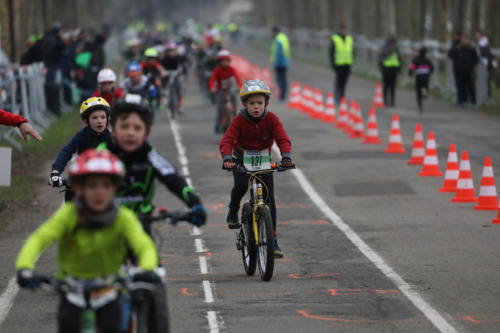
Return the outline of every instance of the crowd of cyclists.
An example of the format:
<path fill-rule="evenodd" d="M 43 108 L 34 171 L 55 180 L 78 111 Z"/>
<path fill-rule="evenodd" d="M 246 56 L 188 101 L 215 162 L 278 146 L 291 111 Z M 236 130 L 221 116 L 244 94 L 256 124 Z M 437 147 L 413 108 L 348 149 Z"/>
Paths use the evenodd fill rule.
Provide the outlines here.
<path fill-rule="evenodd" d="M 165 282 L 157 271 L 159 264 L 157 249 L 152 239 L 151 217 L 158 211 L 153 205 L 156 179 L 189 208 L 183 218 L 199 228 L 205 224 L 207 215 L 200 197 L 177 172 L 176 168 L 153 147 L 149 140 L 156 112 L 169 104 L 165 97 L 174 94 L 178 113 L 182 114 L 184 92 L 188 82 L 191 65 L 195 62 L 195 73 L 205 98 L 214 101 L 216 112 L 215 133 L 224 133 L 220 146 L 224 168 L 231 169 L 238 165 L 247 166 L 247 156 L 257 154 L 262 162 L 270 159 L 272 143 L 276 141 L 282 154 L 281 167 L 292 167 L 291 143 L 278 117 L 267 110 L 271 95 L 270 88 L 261 80 L 252 80 L 242 83 L 235 69 L 230 66 L 231 54 L 223 46 L 223 36 L 210 24 L 199 40 L 184 36 L 173 38 L 171 34 L 147 34 L 137 35 L 127 42 L 124 54 L 127 59 L 126 77 L 120 85 L 116 72 L 109 68 L 102 68 L 97 75 L 97 89 L 80 104 L 80 115 L 84 125 L 60 151 L 52 165 L 48 183 L 54 187 L 66 187 L 65 203 L 51 217 L 29 236 L 16 261 L 17 279 L 20 286 L 33 289 L 39 287 L 42 281 L 34 271 L 37 258 L 52 243 L 58 242 L 58 279 L 89 280 L 122 273 L 125 264 L 140 268 L 140 273 L 134 275 L 132 280 L 160 284 Z M 127 332 L 131 325 L 123 319 L 123 304 L 128 301 L 118 297 L 106 301 L 96 308 L 96 320 L 102 332 Z M 81 328 L 83 308 L 63 295 L 60 302 L 58 320 L 59 332 L 76 332 Z M 249 177 L 233 172 L 235 180 L 226 221 L 230 229 L 239 228 L 238 214 L 240 202 L 247 189 Z M 284 256 L 277 243 L 276 214 L 272 174 L 263 178 L 268 194 L 274 231 L 275 258 Z M 236 116 L 238 95 L 243 107 Z M 68 179 L 63 179 L 63 173 L 68 165 Z M 156 298 L 164 298 L 165 294 L 157 293 Z"/>

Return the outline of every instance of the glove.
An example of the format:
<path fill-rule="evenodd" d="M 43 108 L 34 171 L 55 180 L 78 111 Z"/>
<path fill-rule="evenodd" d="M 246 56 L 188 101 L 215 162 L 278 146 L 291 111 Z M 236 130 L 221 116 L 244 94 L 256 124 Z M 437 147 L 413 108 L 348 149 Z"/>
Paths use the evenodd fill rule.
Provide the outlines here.
<path fill-rule="evenodd" d="M 204 207 L 200 204 L 197 204 L 191 208 L 191 223 L 198 227 L 200 227 L 205 224 L 206 218 L 206 211 Z"/>
<path fill-rule="evenodd" d="M 133 275 L 132 280 L 135 282 L 139 282 L 156 283 L 161 282 L 161 280 L 159 276 L 153 271 L 151 270 L 147 270 L 149 271 L 144 271 Z"/>
<path fill-rule="evenodd" d="M 287 167 L 293 166 L 292 165 L 292 159 L 289 157 L 283 157 L 280 164 L 281 164 L 281 166 L 286 168 Z"/>
<path fill-rule="evenodd" d="M 53 172 L 50 175 L 49 182 L 48 184 L 53 187 L 59 187 L 63 185 L 62 177 L 61 177 L 59 173 Z"/>
<path fill-rule="evenodd" d="M 17 281 L 20 287 L 34 289 L 39 285 L 38 280 L 34 274 L 32 270 L 26 269 L 22 269 L 17 271 Z"/>

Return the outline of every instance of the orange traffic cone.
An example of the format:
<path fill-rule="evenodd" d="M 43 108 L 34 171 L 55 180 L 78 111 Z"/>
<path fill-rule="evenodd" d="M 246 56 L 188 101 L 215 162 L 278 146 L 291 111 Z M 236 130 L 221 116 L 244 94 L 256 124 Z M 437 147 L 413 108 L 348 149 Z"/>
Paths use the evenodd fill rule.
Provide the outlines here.
<path fill-rule="evenodd" d="M 336 125 L 336 128 L 342 129 L 343 128 L 346 126 L 347 118 L 347 109 L 345 97 L 342 97 L 341 99 L 339 111 L 339 118 Z"/>
<path fill-rule="evenodd" d="M 382 144 L 382 142 L 379 137 L 378 128 L 376 117 L 375 109 L 374 108 L 370 108 L 368 121 L 366 135 L 363 144 Z"/>
<path fill-rule="evenodd" d="M 310 114 L 311 112 L 312 93 L 312 91 L 310 87 L 308 86 L 304 86 L 303 106 L 302 111 L 305 113 Z"/>
<path fill-rule="evenodd" d="M 472 176 L 471 175 L 471 171 L 469 158 L 467 150 L 462 152 L 462 157 L 460 162 L 459 177 L 457 184 L 457 188 L 455 193 L 455 197 L 450 200 L 453 202 L 476 202 L 477 198 L 475 196 Z"/>
<path fill-rule="evenodd" d="M 328 123 L 334 123 L 336 120 L 336 114 L 335 109 L 334 98 L 333 93 L 329 92 L 327 95 L 326 103 L 326 107 L 323 119 L 323 122 Z"/>
<path fill-rule="evenodd" d="M 478 201 L 478 204 L 473 208 L 476 210 L 498 210 L 498 201 L 491 159 L 490 157 L 486 157 L 485 159 Z"/>
<path fill-rule="evenodd" d="M 313 102 L 314 100 L 313 107 L 313 111 L 310 116 L 314 119 L 318 119 L 322 118 L 323 114 L 323 107 L 324 109 L 322 92 L 319 88 L 315 88 L 317 89 L 314 89 L 314 95 Z"/>
<path fill-rule="evenodd" d="M 299 107 L 300 103 L 300 83 L 298 82 L 292 83 L 290 97 L 289 101 L 288 108 L 293 109 L 295 109 Z"/>
<path fill-rule="evenodd" d="M 442 188 L 441 187 L 440 192 L 456 192 L 457 184 L 459 176 L 459 172 L 458 159 L 455 144 L 450 144 L 447 165 Z"/>
<path fill-rule="evenodd" d="M 415 131 L 413 144 L 411 157 L 410 160 L 406 163 L 409 165 L 422 165 L 424 161 L 425 153 L 424 143 L 422 131 L 422 127 L 420 123 L 417 123 Z"/>
<path fill-rule="evenodd" d="M 394 114 L 393 116 L 388 144 L 388 145 L 385 150 L 386 155 L 387 154 L 404 154 L 406 151 L 402 144 L 402 139 L 400 129 L 399 119 L 397 114 Z"/>
<path fill-rule="evenodd" d="M 363 138 L 364 136 L 364 128 L 362 114 L 361 107 L 359 104 L 355 103 L 355 107 L 354 122 L 351 134 L 349 137 L 352 138 Z"/>
<path fill-rule="evenodd" d="M 381 108 L 385 106 L 383 100 L 382 91 L 382 87 L 380 83 L 377 83 L 373 102 L 373 107 L 377 108 Z"/>
<path fill-rule="evenodd" d="M 351 133 L 353 128 L 355 115 L 355 101 L 353 100 L 351 100 L 349 106 L 348 112 L 347 113 L 346 124 L 343 129 L 345 130 L 343 131 L 347 134 Z"/>
<path fill-rule="evenodd" d="M 440 177 L 444 175 L 439 169 L 439 163 L 437 154 L 435 138 L 434 139 L 434 134 L 432 131 L 428 133 L 428 138 L 427 140 L 425 156 L 422 170 L 419 174 L 419 176 L 433 176 Z"/>

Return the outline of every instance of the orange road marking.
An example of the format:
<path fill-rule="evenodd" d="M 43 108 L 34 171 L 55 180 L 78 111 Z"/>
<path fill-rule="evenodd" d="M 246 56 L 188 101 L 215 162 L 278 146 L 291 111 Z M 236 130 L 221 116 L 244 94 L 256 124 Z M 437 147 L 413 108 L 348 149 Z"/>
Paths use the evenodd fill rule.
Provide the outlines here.
<path fill-rule="evenodd" d="M 328 290 L 332 296 L 341 295 L 352 295 L 357 293 L 364 292 L 376 294 L 395 293 L 399 293 L 399 290 L 389 290 L 369 289 L 328 289 Z"/>
<path fill-rule="evenodd" d="M 339 276 L 342 274 L 340 273 L 307 273 L 303 274 L 289 274 L 290 277 L 295 279 L 314 278 L 328 277 L 335 276 Z"/>
<path fill-rule="evenodd" d="M 189 288 L 181 288 L 182 294 L 188 296 L 197 296 L 200 294 L 194 294 L 189 292 L 188 289 Z"/>
<path fill-rule="evenodd" d="M 467 316 L 463 318 L 465 318 L 465 319 L 473 323 L 478 323 L 478 321 L 471 316 Z"/>

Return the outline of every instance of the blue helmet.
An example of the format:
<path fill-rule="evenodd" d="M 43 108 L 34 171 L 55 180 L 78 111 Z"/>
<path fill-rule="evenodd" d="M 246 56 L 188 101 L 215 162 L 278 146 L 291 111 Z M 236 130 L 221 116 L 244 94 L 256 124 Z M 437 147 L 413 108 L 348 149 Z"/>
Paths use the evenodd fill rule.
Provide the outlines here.
<path fill-rule="evenodd" d="M 138 72 L 142 70 L 141 65 L 136 61 L 132 61 L 134 62 L 130 62 L 127 66 L 127 72 Z"/>

